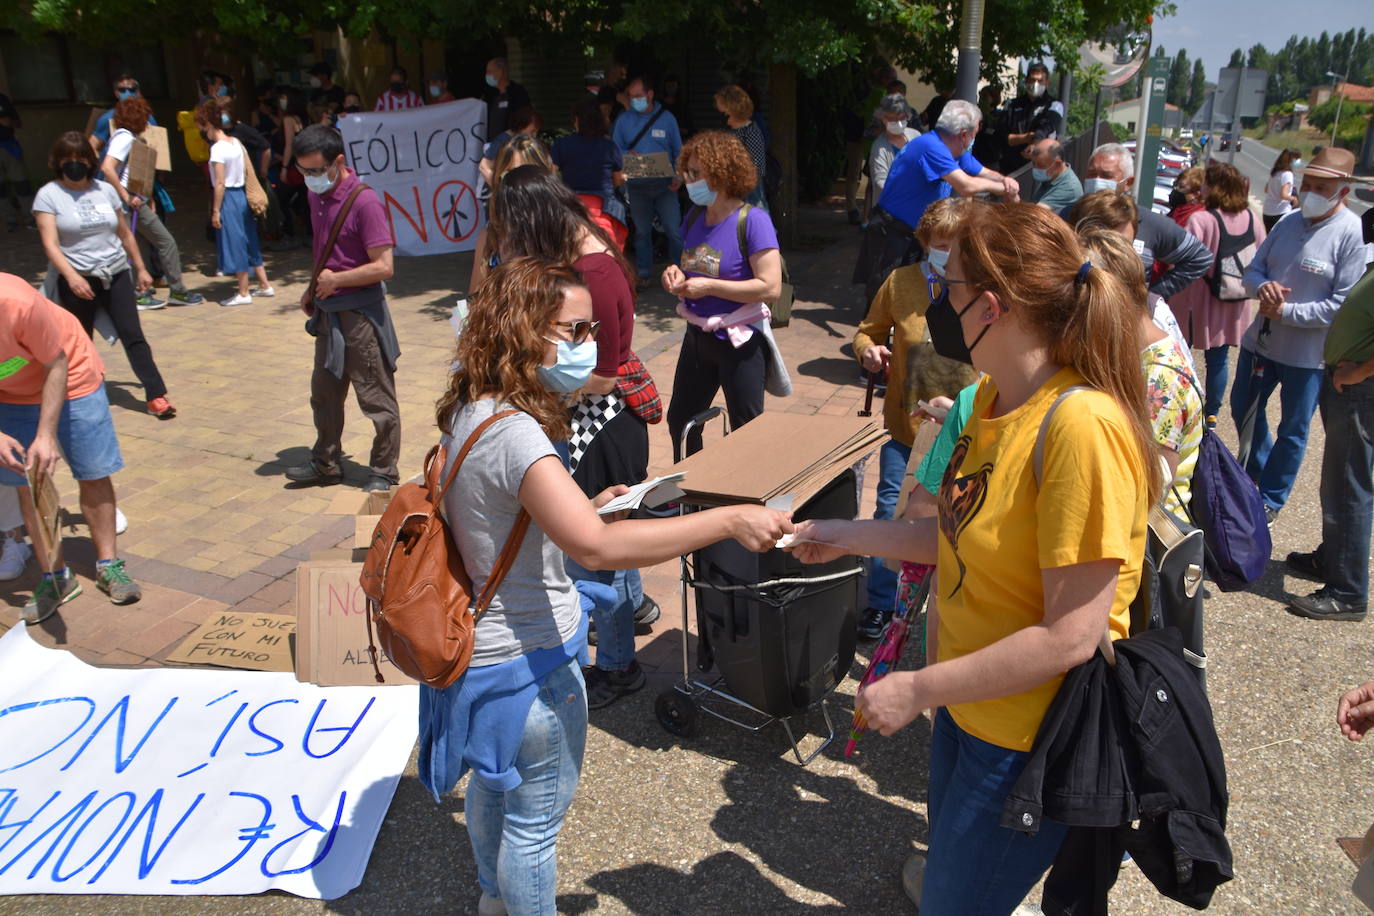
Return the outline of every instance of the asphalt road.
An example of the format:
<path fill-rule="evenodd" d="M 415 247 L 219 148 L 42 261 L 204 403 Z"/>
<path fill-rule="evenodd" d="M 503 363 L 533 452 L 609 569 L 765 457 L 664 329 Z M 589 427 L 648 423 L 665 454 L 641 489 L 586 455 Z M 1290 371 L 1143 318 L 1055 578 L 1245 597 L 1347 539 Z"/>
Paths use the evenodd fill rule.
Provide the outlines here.
<path fill-rule="evenodd" d="M 1250 180 L 1251 195 L 1262 200 L 1265 185 L 1269 178 L 1271 169 L 1279 151 L 1252 139 L 1247 139 L 1239 152 L 1229 151 L 1219 154 L 1220 161 L 1229 161 Z M 1357 215 L 1362 215 L 1371 205 L 1357 199 L 1352 194 L 1347 201 L 1347 206 Z"/>

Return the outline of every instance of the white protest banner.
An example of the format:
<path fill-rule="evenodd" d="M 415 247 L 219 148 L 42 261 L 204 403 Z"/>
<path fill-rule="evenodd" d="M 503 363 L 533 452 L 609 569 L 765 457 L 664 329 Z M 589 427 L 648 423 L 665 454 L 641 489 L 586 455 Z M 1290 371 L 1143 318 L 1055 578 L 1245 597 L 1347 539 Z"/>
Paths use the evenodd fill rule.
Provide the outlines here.
<path fill-rule="evenodd" d="M 0 638 L 0 893 L 235 895 L 278 889 L 306 897 L 335 899 L 360 884 L 376 836 L 417 736 L 417 691 L 414 687 L 324 689 L 300 683 L 289 673 L 92 668 L 66 652 L 41 648 L 20 625 Z"/>
<path fill-rule="evenodd" d="M 482 157 L 486 127 L 486 104 L 478 99 L 463 100 L 401 111 L 354 113 L 341 117 L 338 122 L 344 141 L 346 161 L 364 183 L 375 189 L 386 207 L 398 255 L 422 255 L 473 250 L 483 217 L 477 194 L 480 179 L 478 165 Z"/>

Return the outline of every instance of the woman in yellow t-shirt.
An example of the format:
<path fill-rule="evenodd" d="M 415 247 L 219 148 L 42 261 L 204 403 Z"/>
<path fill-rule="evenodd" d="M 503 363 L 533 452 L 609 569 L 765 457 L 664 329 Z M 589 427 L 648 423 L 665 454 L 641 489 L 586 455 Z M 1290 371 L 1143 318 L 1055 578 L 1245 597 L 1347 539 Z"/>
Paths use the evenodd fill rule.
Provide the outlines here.
<path fill-rule="evenodd" d="M 895 672 L 861 692 L 856 702 L 872 727 L 889 735 L 934 708 L 928 812 L 930 843 L 919 902 L 922 915 L 1009 913 L 1051 864 L 1067 828 L 1047 821 L 1033 837 L 999 826 L 1004 799 L 1019 776 L 1043 717 L 1067 671 L 1092 657 L 1105 631 L 1117 639 L 1127 634 L 1128 607 L 1140 581 L 1147 513 L 1160 488 L 1140 363 L 1138 313 L 1118 278 L 1092 266 L 1069 226 L 1043 207 L 1007 203 L 964 225 L 956 238 L 944 278 L 932 278 L 928 324 L 940 353 L 962 352 L 984 376 L 940 487 L 938 520 L 801 522 L 795 536 L 798 556 L 812 563 L 846 553 L 884 555 L 938 565 L 939 613 L 929 626 L 937 663 L 915 672 Z M 1092 388 L 1064 398 L 1048 426 L 1039 481 L 1031 460 L 1042 422 L 1059 395 L 1072 386 Z"/>

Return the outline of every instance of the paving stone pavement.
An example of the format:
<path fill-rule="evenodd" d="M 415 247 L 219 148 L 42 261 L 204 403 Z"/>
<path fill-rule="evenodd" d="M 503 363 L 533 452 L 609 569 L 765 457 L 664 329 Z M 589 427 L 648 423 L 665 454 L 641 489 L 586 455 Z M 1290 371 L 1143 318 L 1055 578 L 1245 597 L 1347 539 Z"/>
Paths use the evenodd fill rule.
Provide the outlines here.
<path fill-rule="evenodd" d="M 142 313 L 142 321 L 180 415 L 170 422 L 151 419 L 121 349 L 100 346 L 127 468 L 114 481 L 130 526 L 119 547 L 146 593 L 136 606 L 114 608 L 93 588 L 91 547 L 78 515 L 68 515 L 66 548 L 87 592 L 33 634 L 98 666 L 157 665 L 208 613 L 230 609 L 293 613 L 297 562 L 352 540 L 352 518 L 322 514 L 339 488 L 288 489 L 280 472 L 305 459 L 314 436 L 307 397 L 312 344 L 295 303 L 310 268 L 306 251 L 268 254 L 268 269 L 279 295 L 231 310 L 213 304 L 230 293 L 230 282 L 213 277 L 213 251 L 200 233 L 198 190 L 181 187 L 172 227 L 182 245 L 191 286 L 210 300 L 201 306 Z M 645 570 L 646 590 L 661 602 L 665 615 L 636 641 L 651 687 L 592 716 L 582 782 L 559 842 L 559 910 L 568 913 L 911 912 L 897 876 L 908 851 L 925 843 L 924 796 L 929 729 L 922 720 L 892 739 L 867 738 L 858 756 L 846 761 L 835 744 L 804 770 L 789 761 L 777 726 L 753 734 L 712 721 L 690 742 L 671 738 L 653 719 L 653 698 L 681 672 L 682 619 L 676 562 Z M 1237 879 L 1219 891 L 1212 908 L 1219 913 L 1361 913 L 1347 889 L 1354 873 L 1331 838 L 1362 833 L 1374 813 L 1374 755 L 1339 738 L 1333 723 L 1336 696 L 1374 674 L 1369 624 L 1319 624 L 1288 616 L 1276 599 L 1307 584 L 1286 579 L 1279 563 L 1249 592 L 1216 595 L 1208 602 L 1209 684 L 1229 767 Z M 254 913 L 473 913 L 478 893 L 458 796 L 436 806 L 417 781 L 412 758 L 360 888 L 332 903 L 269 894 L 246 898 L 0 897 L 2 913 Z M 768 410 L 852 415 L 865 395 L 847 348 L 859 315 L 858 292 L 847 281 L 858 241 L 840 209 L 817 207 L 802 212 L 802 246 L 787 255 L 800 292 L 791 327 L 777 335 L 797 387 L 791 399 L 769 399 Z M 432 411 L 453 348 L 447 310 L 466 286 L 470 255 L 399 260 L 390 300 L 403 351 L 398 376 L 403 432 L 402 473 L 414 471 L 436 436 Z M 641 302 L 634 341 L 668 397 L 681 326 L 665 293 L 653 290 Z M 1318 426 L 1294 497 L 1275 528 L 1275 557 L 1313 546 L 1321 525 L 1316 492 L 1321 433 Z M 1112 898 L 1116 912 L 1179 913 L 1127 865 Z M 44 263 L 34 234 L 0 235 L 0 268 L 38 281 Z M 0 587 L 0 627 L 13 626 L 35 575 Z M 366 461 L 371 426 L 350 406 L 344 450 Z M 847 725 L 856 683 L 851 678 L 829 700 L 839 727 Z M 651 475 L 671 463 L 666 428 L 651 431 Z M 347 487 L 361 487 L 367 468 L 347 463 Z M 814 711 L 804 720 L 813 747 L 823 723 Z M 868 474 L 864 512 L 871 513 L 873 474 Z M 73 497 L 75 484 L 59 477 L 60 491 Z"/>

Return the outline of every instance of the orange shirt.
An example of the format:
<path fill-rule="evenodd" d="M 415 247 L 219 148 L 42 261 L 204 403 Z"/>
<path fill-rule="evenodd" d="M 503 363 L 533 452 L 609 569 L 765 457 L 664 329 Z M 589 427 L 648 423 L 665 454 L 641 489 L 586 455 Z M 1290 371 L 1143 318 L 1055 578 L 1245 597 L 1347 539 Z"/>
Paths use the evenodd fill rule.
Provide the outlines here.
<path fill-rule="evenodd" d="M 91 394 L 103 384 L 104 366 L 92 342 L 74 315 L 44 297 L 21 277 L 0 272 L 0 402 L 12 404 L 41 404 L 44 375 L 43 363 L 50 362 L 64 351 L 68 359 L 67 400 Z"/>

